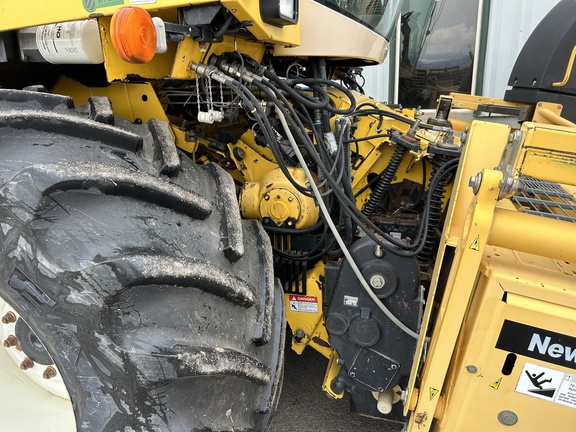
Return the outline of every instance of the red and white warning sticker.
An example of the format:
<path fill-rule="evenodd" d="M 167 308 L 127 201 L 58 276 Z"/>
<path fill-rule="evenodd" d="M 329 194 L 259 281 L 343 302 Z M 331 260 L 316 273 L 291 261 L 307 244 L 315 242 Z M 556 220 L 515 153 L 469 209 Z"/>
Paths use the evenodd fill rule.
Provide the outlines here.
<path fill-rule="evenodd" d="M 314 313 L 318 313 L 318 301 L 316 296 L 312 296 L 289 295 L 289 303 L 290 311 L 295 312 Z"/>

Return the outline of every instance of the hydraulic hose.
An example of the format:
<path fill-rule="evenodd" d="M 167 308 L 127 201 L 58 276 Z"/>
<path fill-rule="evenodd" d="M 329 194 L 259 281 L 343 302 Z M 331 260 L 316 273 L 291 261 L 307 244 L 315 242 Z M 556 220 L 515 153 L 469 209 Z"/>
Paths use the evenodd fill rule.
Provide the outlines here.
<path fill-rule="evenodd" d="M 419 334 L 410 329 L 395 316 L 380 300 L 372 290 L 363 276 L 359 268 L 352 257 L 350 252 L 339 233 L 337 228 L 334 224 L 326 207 L 321 197 L 312 175 L 308 168 L 301 152 L 289 128 L 284 115 L 280 109 L 276 110 L 288 139 L 307 177 L 321 210 L 325 217 L 327 223 L 338 244 L 356 276 L 367 294 L 390 320 L 399 328 L 414 339 L 419 339 Z"/>

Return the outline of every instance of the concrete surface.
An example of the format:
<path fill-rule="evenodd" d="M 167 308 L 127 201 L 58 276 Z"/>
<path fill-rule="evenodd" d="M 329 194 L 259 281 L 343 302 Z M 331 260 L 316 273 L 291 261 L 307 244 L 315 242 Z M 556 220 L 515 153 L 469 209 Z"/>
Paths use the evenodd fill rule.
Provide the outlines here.
<path fill-rule="evenodd" d="M 278 409 L 267 432 L 397 432 L 401 430 L 401 425 L 349 414 L 349 399 L 348 395 L 339 400 L 332 400 L 328 398 L 321 388 L 327 363 L 324 357 L 311 348 L 307 348 L 300 357 L 287 347 L 283 389 L 281 394 Z"/>

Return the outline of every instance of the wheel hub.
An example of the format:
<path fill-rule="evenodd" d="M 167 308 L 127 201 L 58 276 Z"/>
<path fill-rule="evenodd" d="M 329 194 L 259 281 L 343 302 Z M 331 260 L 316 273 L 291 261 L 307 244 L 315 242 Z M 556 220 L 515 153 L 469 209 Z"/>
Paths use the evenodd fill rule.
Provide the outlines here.
<path fill-rule="evenodd" d="M 56 396 L 70 400 L 68 392 L 62 379 L 61 375 L 49 354 L 40 340 L 30 327 L 26 323 L 7 303 L 0 299 L 0 313 L 2 317 L 2 323 L 0 326 L 0 338 L 3 342 L 4 349 L 10 358 L 27 377 L 40 387 Z"/>

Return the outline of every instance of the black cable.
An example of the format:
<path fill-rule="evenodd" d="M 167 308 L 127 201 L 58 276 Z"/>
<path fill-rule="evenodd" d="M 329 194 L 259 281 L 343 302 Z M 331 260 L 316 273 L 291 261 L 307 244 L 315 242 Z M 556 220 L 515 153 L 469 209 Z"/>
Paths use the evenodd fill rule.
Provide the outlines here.
<path fill-rule="evenodd" d="M 352 118 L 354 117 L 363 116 L 374 115 L 392 118 L 398 120 L 407 124 L 411 126 L 415 123 L 415 121 L 402 115 L 389 111 L 380 109 L 366 110 L 361 109 L 361 107 L 366 106 L 372 106 L 377 107 L 374 104 L 367 102 L 360 105 L 356 111 L 348 116 Z M 424 123 L 420 123 L 419 127 L 423 129 L 430 130 L 435 130 L 438 128 L 436 126 L 430 125 Z"/>
<path fill-rule="evenodd" d="M 392 244 L 402 249 L 411 249 L 415 246 L 407 245 L 386 233 L 382 231 L 357 209 L 356 204 L 349 199 L 343 191 L 339 187 L 335 180 L 329 176 L 329 172 L 325 165 L 316 151 L 313 144 L 306 137 L 303 142 L 309 154 L 315 161 L 320 170 L 321 170 L 338 197 L 338 199 L 350 215 L 355 224 L 360 226 L 367 224 L 369 229 L 364 229 L 368 235 L 372 236 L 371 230 L 378 234 Z M 390 248 L 387 244 L 381 242 L 374 235 L 374 239 L 388 251 L 395 253 L 395 249 Z M 286 105 L 280 106 L 279 109 L 287 108 L 289 111 L 294 109 L 286 101 Z M 285 97 L 279 93 L 278 89 L 275 89 L 276 93 L 285 100 Z M 273 88 L 272 83 L 267 83 Z M 298 127 L 295 132 L 299 133 Z M 295 119 L 299 122 L 297 115 Z M 272 146 L 278 145 L 274 142 Z"/>
<path fill-rule="evenodd" d="M 277 104 L 278 98 L 274 97 L 276 101 L 275 105 L 280 109 L 289 113 L 291 124 L 295 122 L 301 126 L 296 128 L 295 133 L 304 138 L 303 143 L 309 154 L 316 163 L 325 176 L 343 208 L 357 225 L 366 224 L 369 229 L 363 228 L 367 234 L 386 249 L 394 253 L 404 255 L 412 254 L 414 252 L 404 252 L 400 253 L 387 244 L 380 241 L 377 235 L 381 236 L 393 245 L 399 248 L 407 250 L 416 248 L 417 244 L 408 245 L 383 232 L 377 227 L 357 209 L 356 205 L 339 186 L 331 176 L 329 171 L 314 146 L 310 141 L 308 136 L 302 132 L 303 128 L 300 120 L 297 115 L 293 116 L 294 110 L 278 89 L 273 89 L 276 94 L 286 101 L 285 104 Z M 235 90 L 246 93 L 242 98 L 247 104 L 248 108 L 258 113 L 258 121 L 266 135 L 272 151 L 283 173 L 289 178 L 291 177 L 283 163 L 274 132 L 265 114 L 252 93 L 242 84 L 231 87 Z M 427 226 L 427 222 L 421 225 L 418 238 L 422 236 L 422 230 Z M 390 113 L 380 111 L 376 114 L 390 115 Z M 355 112 L 352 116 L 365 114 L 369 111 L 365 111 L 359 114 Z M 304 189 L 295 184 L 295 185 L 299 190 Z M 270 88 L 275 88 L 269 82 Z M 376 234 L 371 233 L 372 229 Z M 307 104 L 307 100 L 302 103 Z"/>
<path fill-rule="evenodd" d="M 224 34 L 228 29 L 234 17 L 234 15 L 230 13 L 229 14 L 226 20 L 221 29 L 220 29 L 215 33 L 214 34 L 214 39 L 218 39 L 220 37 L 224 35 Z"/>
<path fill-rule="evenodd" d="M 359 138 L 355 138 L 347 140 L 347 142 L 352 143 L 357 143 L 363 141 L 375 139 L 384 138 L 388 138 L 392 136 L 392 134 L 387 133 L 385 134 L 380 134 L 363 137 Z"/>
<path fill-rule="evenodd" d="M 288 83 L 292 84 L 319 85 L 324 84 L 329 87 L 332 87 L 342 92 L 346 95 L 349 100 L 350 104 L 349 108 L 342 110 L 330 107 L 331 98 L 329 98 L 329 103 L 325 108 L 329 111 L 335 113 L 335 114 L 346 115 L 353 113 L 356 109 L 356 101 L 354 96 L 349 89 L 342 85 L 334 81 L 326 79 L 312 78 L 296 78 L 287 80 Z"/>
<path fill-rule="evenodd" d="M 382 242 L 378 236 L 382 237 L 388 242 L 401 249 L 408 250 L 414 249 L 418 252 L 420 246 L 416 243 L 409 245 L 397 239 L 382 231 L 367 218 L 362 212 L 358 210 L 355 204 L 338 188 L 332 185 L 336 194 L 338 197 L 340 202 L 346 204 L 345 208 L 348 210 L 352 219 L 358 226 L 363 227 L 364 232 L 378 244 L 388 251 L 397 255 L 406 256 L 414 256 L 418 253 L 408 252 L 401 252 L 391 247 L 388 243 Z M 417 238 L 421 238 L 423 232 L 427 232 L 427 218 L 424 218 L 425 223 L 421 224 Z M 438 173 L 443 173 L 444 166 L 438 170 Z M 363 224 L 367 225 L 369 229 L 363 226 Z M 423 213 L 427 213 L 426 207 Z M 458 160 L 452 161 L 457 164 Z M 449 161 L 446 165 L 450 165 Z"/>

